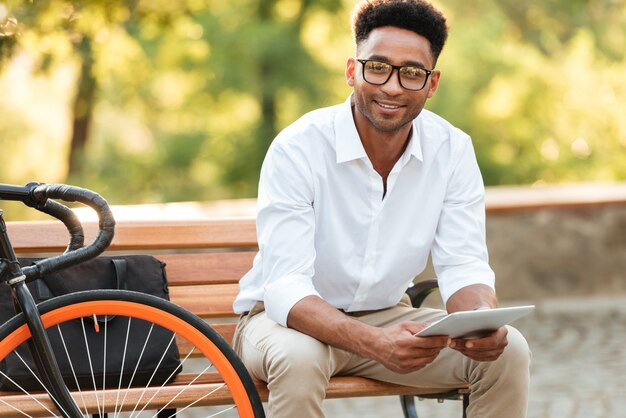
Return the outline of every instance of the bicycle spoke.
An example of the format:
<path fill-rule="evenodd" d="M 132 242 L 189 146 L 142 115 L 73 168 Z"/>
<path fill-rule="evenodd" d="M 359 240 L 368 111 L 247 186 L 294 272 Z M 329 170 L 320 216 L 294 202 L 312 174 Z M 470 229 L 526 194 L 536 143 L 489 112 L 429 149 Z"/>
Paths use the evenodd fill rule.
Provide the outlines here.
<path fill-rule="evenodd" d="M 97 386 L 95 380 L 95 376 L 92 359 L 91 358 L 91 349 L 90 351 L 87 335 L 85 328 L 84 319 L 80 319 L 83 336 L 84 341 L 87 353 L 88 362 L 90 370 L 92 381 L 93 388 L 94 392 L 97 392 Z M 102 412 L 99 400 L 97 396 L 95 396 L 98 414 L 100 416 L 102 416 Z"/>
<path fill-rule="evenodd" d="M 150 327 L 143 346 L 136 364 L 132 375 L 129 383 L 127 389 L 130 389 L 131 386 L 136 374 L 139 367 L 140 362 L 143 357 L 147 344 L 153 329 L 154 325 L 152 322 Z M 138 405 L 137 403 L 136 403 L 131 413 L 131 417 L 135 411 Z M 128 394 L 128 390 L 127 390 L 123 400 L 123 403 L 126 399 L 126 395 Z"/>
<path fill-rule="evenodd" d="M 192 407 L 199 402 L 209 396 L 226 386 L 226 384 L 224 383 L 218 387 L 202 396 L 183 408 L 180 409 L 176 412 L 182 412 L 191 407 Z"/>
<path fill-rule="evenodd" d="M 60 338 L 72 373 L 73 378 L 78 390 L 85 413 L 88 414 L 88 410 L 86 404 L 83 393 L 80 386 L 74 367 L 74 365 L 68 350 L 63 334 L 59 325 L 57 325 L 56 328 L 59 333 Z"/>
<path fill-rule="evenodd" d="M 148 401 L 147 404 L 148 404 L 158 395 L 160 391 L 175 374 L 178 370 L 174 370 L 163 383 L 159 388 Z M 193 351 L 192 349 L 186 356 L 183 360 L 181 358 L 180 365 L 181 370 L 187 360 L 192 355 Z M 158 415 L 158 410 L 157 413 L 150 418 L 153 418 Z M 140 413 L 144 410 L 145 410 L 145 405 L 141 412 Z M 160 408 L 163 409 L 167 409 L 165 408 Z"/>
<path fill-rule="evenodd" d="M 175 400 L 188 388 L 213 366 L 211 362 L 202 372 L 198 373 L 198 375 L 184 386 L 181 389 L 173 398 L 169 400 L 167 404 L 160 409 L 168 409 L 169 405 Z M 225 385 L 221 385 L 221 386 L 214 390 L 209 393 L 209 395 L 213 393 L 217 390 L 223 387 Z M 203 399 L 208 395 L 205 395 L 199 399 Z M 156 414 L 150 418 L 154 418 L 158 415 Z M 194 403 L 197 403 L 197 399 Z M 188 408 L 183 408 L 186 409 Z"/>
<path fill-rule="evenodd" d="M 236 408 L 236 406 L 234 405 L 231 406 L 223 410 L 211 415 L 210 415 L 205 418 L 211 418 L 224 413 L 232 410 Z"/>
<path fill-rule="evenodd" d="M 0 399 L 0 403 L 6 405 L 17 412 L 27 417 L 32 418 L 33 418 L 32 416 L 10 404 L 5 401 L 1 398 Z M 3 372 L 2 374 L 4 374 Z"/>
<path fill-rule="evenodd" d="M 129 317 L 124 342 L 124 348 L 122 354 L 122 361 L 119 374 L 119 378 L 117 391 L 115 405 L 115 409 L 113 414 L 113 418 L 117 418 L 122 408 L 123 403 L 126 398 L 125 395 L 120 405 L 119 400 L 121 390 L 122 382 L 124 366 L 126 361 L 126 357 L 131 325 L 133 317 Z M 118 413 L 118 404 L 120 409 Z"/>
<path fill-rule="evenodd" d="M 153 379 L 155 375 L 162 363 L 168 351 L 172 345 L 172 343 L 175 343 L 176 334 L 174 332 L 167 346 L 164 350 L 157 365 L 143 391 L 139 399 L 141 400 Z M 137 414 L 138 415 L 145 410 L 148 405 L 156 395 L 156 392 L 142 408 Z M 160 387 L 161 388 L 169 381 L 176 371 L 176 368 L 170 375 L 163 383 Z"/>
<path fill-rule="evenodd" d="M 102 395 L 103 415 L 105 412 L 105 399 L 106 377 L 106 373 L 107 345 L 108 317 L 109 316 L 105 315 L 104 332 L 104 337 L 103 360 L 103 370 L 102 375 L 103 373 L 102 382 Z M 96 321 L 95 325 L 97 326 L 97 319 L 94 314 L 94 321 Z"/>
<path fill-rule="evenodd" d="M 6 379 L 14 385 L 22 392 L 27 395 L 27 396 L 45 409 L 49 413 L 56 417 L 56 413 L 52 411 L 35 397 L 31 393 L 27 391 L 10 377 L 0 370 L 0 374 Z M 43 386 L 40 380 L 32 371 L 28 365 L 16 351 L 15 353 L 17 356 L 26 366 L 31 373 L 39 382 Z M 48 390 L 48 389 L 44 387 L 48 395 L 52 398 L 52 396 Z M 12 409 L 16 409 L 13 406 L 9 405 Z M 5 404 L 7 403 L 3 401 Z"/>

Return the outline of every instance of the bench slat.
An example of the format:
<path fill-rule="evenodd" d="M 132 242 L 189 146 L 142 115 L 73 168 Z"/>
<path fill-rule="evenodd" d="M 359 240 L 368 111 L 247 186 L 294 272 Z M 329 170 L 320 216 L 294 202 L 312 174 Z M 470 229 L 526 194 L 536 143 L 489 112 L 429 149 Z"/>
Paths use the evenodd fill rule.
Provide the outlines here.
<path fill-rule="evenodd" d="M 376 396 L 446 393 L 450 388 L 409 387 L 392 384 L 359 377 L 332 377 L 327 393 L 327 398 L 334 398 Z M 215 374 L 202 379 L 202 383 L 196 384 L 177 398 L 170 406 L 175 407 L 180 407 L 202 398 L 206 393 L 214 392 L 196 405 L 217 405 L 226 404 L 232 401 L 229 390 L 221 384 L 221 379 Z M 18 407 L 30 415 L 36 417 L 46 416 L 47 412 L 38 404 L 34 402 L 29 398 L 9 392 L 0 392 L 0 397 L 8 403 Z M 158 399 L 171 399 L 189 379 L 184 375 L 178 377 L 175 382 L 160 389 L 159 396 L 155 397 L 151 404 L 153 410 L 164 405 Z M 139 399 L 144 400 L 138 404 L 143 407 L 159 388 L 149 388 L 145 391 L 141 388 L 130 388 L 124 403 L 127 408 L 132 408 Z M 82 407 L 84 401 L 90 412 L 97 413 L 98 401 L 102 406 L 102 394 L 97 401 L 94 392 L 83 391 L 80 395 L 74 392 L 75 397 Z M 105 390 L 105 404 L 113 405 L 117 398 L 117 389 Z M 4 403 L 0 403 L 0 417 L 14 417 L 16 412 Z M 266 401 L 269 394 L 266 384 L 257 381 L 256 385 L 262 400 Z M 52 405 L 47 393 L 34 395 L 37 400 L 51 409 Z"/>
<path fill-rule="evenodd" d="M 221 253 L 165 254 L 157 254 L 156 257 L 167 264 L 167 271 L 168 283 L 173 286 L 182 285 L 238 283 L 242 276 L 251 268 L 253 258 L 257 252 L 219 252 Z"/>
<path fill-rule="evenodd" d="M 173 249 L 257 247 L 256 232 L 254 219 L 248 218 L 234 218 L 232 219 L 221 219 L 178 221 L 122 221 L 117 224 L 115 237 L 108 250 L 150 250 Z M 8 233 L 13 245 L 22 253 L 63 251 L 69 240 L 67 232 L 62 223 L 54 221 L 29 221 L 25 222 L 7 222 Z M 86 242 L 91 242 L 97 230 L 97 224 L 93 222 L 84 222 Z"/>
<path fill-rule="evenodd" d="M 214 284 L 212 285 L 174 286 L 170 287 L 170 297 L 171 301 L 189 310 L 199 316 L 204 318 L 227 317 L 235 317 L 232 308 L 232 304 L 239 290 L 238 284 Z"/>

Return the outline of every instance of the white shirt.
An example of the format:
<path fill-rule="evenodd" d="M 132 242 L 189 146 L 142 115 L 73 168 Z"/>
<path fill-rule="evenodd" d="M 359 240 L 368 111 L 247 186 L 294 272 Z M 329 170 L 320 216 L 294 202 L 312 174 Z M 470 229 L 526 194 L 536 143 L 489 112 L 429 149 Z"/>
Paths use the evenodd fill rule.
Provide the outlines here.
<path fill-rule="evenodd" d="M 386 194 L 383 199 L 383 182 L 369 160 L 357 132 L 349 99 L 343 104 L 310 112 L 282 131 L 270 146 L 261 170 L 258 199 L 257 234 L 259 249 L 251 270 L 240 280 L 240 292 L 234 303 L 234 311 L 240 313 L 250 310 L 256 301 L 264 301 L 268 317 L 285 327 L 290 309 L 305 296 L 317 295 L 333 306 L 348 311 L 383 309 L 397 304 L 416 276 L 424 270 L 430 251 L 444 303 L 456 291 L 470 284 L 481 283 L 494 287 L 494 274 L 489 266 L 485 238 L 484 186 L 469 136 L 431 112 L 424 109 L 414 121 L 410 142 L 388 177 Z"/>

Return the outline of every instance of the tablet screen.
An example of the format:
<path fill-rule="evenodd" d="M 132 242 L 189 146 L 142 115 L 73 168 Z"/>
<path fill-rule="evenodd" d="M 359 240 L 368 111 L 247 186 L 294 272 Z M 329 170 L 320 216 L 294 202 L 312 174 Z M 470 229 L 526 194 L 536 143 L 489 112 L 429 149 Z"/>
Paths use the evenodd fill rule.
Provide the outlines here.
<path fill-rule="evenodd" d="M 534 305 L 521 306 L 456 312 L 448 315 L 426 327 L 414 335 L 421 336 L 447 335 L 452 338 L 475 338 L 497 329 L 533 311 Z"/>

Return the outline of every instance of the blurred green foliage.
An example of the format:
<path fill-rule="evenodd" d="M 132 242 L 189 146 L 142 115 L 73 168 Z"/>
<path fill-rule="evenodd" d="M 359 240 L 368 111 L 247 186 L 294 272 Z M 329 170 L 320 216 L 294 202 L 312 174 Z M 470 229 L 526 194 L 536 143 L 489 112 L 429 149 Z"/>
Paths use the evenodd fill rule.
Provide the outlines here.
<path fill-rule="evenodd" d="M 0 166 L 0 183 L 19 183 L 31 181 L 68 182 L 97 190 L 114 203 L 126 203 L 201 200 L 255 196 L 259 168 L 268 145 L 279 130 L 310 109 L 342 102 L 350 92 L 343 79 L 345 59 L 354 52 L 348 19 L 354 0 L 186 0 L 82 1 L 50 0 L 46 2 L 0 0 L 0 138 L 3 160 Z M 509 0 L 441 0 L 434 2 L 447 14 L 451 29 L 449 41 L 438 62 L 443 81 L 428 107 L 472 135 L 486 185 L 626 179 L 626 0 L 546 0 L 538 3 Z"/>

